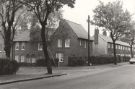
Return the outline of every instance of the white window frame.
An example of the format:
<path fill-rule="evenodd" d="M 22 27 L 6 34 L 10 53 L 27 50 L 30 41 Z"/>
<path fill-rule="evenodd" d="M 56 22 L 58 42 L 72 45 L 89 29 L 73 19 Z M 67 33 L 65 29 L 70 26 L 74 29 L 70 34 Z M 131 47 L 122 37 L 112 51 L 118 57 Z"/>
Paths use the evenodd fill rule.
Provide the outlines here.
<path fill-rule="evenodd" d="M 38 43 L 38 50 L 40 51 L 44 50 L 43 49 L 42 43 Z"/>
<path fill-rule="evenodd" d="M 84 48 L 87 48 L 87 42 L 85 40 L 84 44 Z"/>
<path fill-rule="evenodd" d="M 25 50 L 25 42 L 22 42 L 21 45 L 21 50 Z"/>
<path fill-rule="evenodd" d="M 19 63 L 20 62 L 19 57 L 17 54 L 15 57 L 15 60 Z"/>
<path fill-rule="evenodd" d="M 62 41 L 63 40 L 59 39 L 57 41 L 57 46 L 58 48 L 62 48 Z"/>
<path fill-rule="evenodd" d="M 82 40 L 78 41 L 80 42 L 80 46 L 82 46 Z"/>
<path fill-rule="evenodd" d="M 71 40 L 70 39 L 66 39 L 65 42 L 65 48 L 69 48 L 71 43 Z"/>
<path fill-rule="evenodd" d="M 15 45 L 15 50 L 19 50 L 19 42 L 16 42 Z"/>
<path fill-rule="evenodd" d="M 21 58 L 20 62 L 23 63 L 25 62 L 25 56 L 22 55 Z"/>
<path fill-rule="evenodd" d="M 62 53 L 56 53 L 56 58 L 58 58 L 59 62 L 64 62 L 64 54 Z"/>
<path fill-rule="evenodd" d="M 36 63 L 36 58 L 33 58 L 32 56 L 31 61 L 32 63 Z"/>

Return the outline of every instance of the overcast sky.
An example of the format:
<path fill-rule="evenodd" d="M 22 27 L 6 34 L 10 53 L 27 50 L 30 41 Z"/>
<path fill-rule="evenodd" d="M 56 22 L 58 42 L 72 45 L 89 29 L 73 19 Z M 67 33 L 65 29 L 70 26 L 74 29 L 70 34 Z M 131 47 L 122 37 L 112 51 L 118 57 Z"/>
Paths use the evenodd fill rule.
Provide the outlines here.
<path fill-rule="evenodd" d="M 99 4 L 98 0 L 76 0 L 76 3 L 74 8 L 69 8 L 71 7 L 64 6 L 63 11 L 64 9 L 63 15 L 64 19 L 65 19 L 81 24 L 87 31 L 87 23 L 86 21 L 89 14 L 92 19 L 93 15 L 93 9 Z M 128 12 L 129 10 L 131 14 L 134 14 L 135 12 L 135 0 L 121 0 L 123 3 L 123 8 L 128 10 Z M 103 1 L 105 3 L 115 1 L 117 0 L 100 0 Z M 93 29 L 95 28 L 91 26 L 91 35 L 93 35 L 94 31 Z"/>

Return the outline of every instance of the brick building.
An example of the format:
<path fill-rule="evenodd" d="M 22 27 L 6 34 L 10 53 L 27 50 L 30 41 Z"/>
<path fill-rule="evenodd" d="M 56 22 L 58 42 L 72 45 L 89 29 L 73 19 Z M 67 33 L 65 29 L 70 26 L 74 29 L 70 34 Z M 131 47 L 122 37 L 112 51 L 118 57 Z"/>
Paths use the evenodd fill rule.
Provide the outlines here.
<path fill-rule="evenodd" d="M 49 32 L 49 34 L 51 38 L 49 38 L 50 43 L 48 48 L 49 52 L 51 58 L 58 58 L 59 60 L 60 65 L 68 65 L 68 57 L 75 56 L 83 57 L 87 57 L 88 53 L 88 35 L 84 28 L 79 24 L 66 20 L 61 20 L 59 24 L 59 27 L 54 31 Z M 22 32 L 15 36 L 14 43 L 15 44 L 13 49 L 14 49 L 12 54 L 14 59 L 18 61 L 18 62 L 25 63 L 35 63 L 37 59 L 42 58 L 44 58 L 41 42 L 41 38 L 40 37 L 38 38 L 40 32 L 36 33 L 38 36 L 34 36 L 36 40 L 33 41 L 33 37 L 29 34 L 31 34 L 29 30 Z M 90 53 L 92 53 L 92 46 L 93 40 L 90 40 L 90 49 L 91 49 Z M 53 35 L 51 34 L 54 33 Z"/>
<path fill-rule="evenodd" d="M 95 56 L 104 55 L 113 55 L 113 46 L 112 39 L 108 36 L 105 34 L 99 34 L 99 32 L 97 28 L 95 31 L 94 40 L 95 40 L 93 48 L 93 53 Z M 116 40 L 116 54 L 122 56 L 130 56 L 130 47 L 128 43 L 120 41 L 119 39 L 117 42 Z M 135 54 L 135 50 L 133 47 L 133 51 Z"/>
<path fill-rule="evenodd" d="M 88 34 L 84 28 L 79 24 L 66 20 L 61 20 L 59 24 L 59 26 L 57 30 L 55 32 L 52 37 L 51 46 L 51 50 L 54 50 L 52 51 L 54 56 L 59 59 L 60 65 L 67 65 L 68 63 L 68 58 L 73 56 L 80 57 L 87 57 L 88 55 Z M 93 48 L 92 50 L 93 46 L 92 48 L 93 43 L 93 39 L 91 39 L 90 42 L 90 55 L 92 55 L 92 52 Z"/>
<path fill-rule="evenodd" d="M 40 31 L 36 31 L 36 33 L 32 33 L 28 30 L 24 31 L 20 33 L 19 33 L 15 36 L 13 49 L 12 53 L 12 57 L 17 61 L 20 63 L 35 63 L 37 59 L 44 58 L 42 46 L 40 34 Z M 48 34 L 49 32 L 49 35 L 54 32 L 54 29 L 49 29 Z"/>

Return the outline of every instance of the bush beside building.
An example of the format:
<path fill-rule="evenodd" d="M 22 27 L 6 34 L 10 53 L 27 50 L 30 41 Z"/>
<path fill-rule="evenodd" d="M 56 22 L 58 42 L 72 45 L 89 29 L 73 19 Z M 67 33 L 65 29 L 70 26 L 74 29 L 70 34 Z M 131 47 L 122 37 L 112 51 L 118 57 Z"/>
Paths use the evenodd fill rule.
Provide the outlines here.
<path fill-rule="evenodd" d="M 14 60 L 12 60 L 1 58 L 0 61 L 0 75 L 8 75 L 15 74 L 17 72 L 19 68 L 19 64 Z"/>

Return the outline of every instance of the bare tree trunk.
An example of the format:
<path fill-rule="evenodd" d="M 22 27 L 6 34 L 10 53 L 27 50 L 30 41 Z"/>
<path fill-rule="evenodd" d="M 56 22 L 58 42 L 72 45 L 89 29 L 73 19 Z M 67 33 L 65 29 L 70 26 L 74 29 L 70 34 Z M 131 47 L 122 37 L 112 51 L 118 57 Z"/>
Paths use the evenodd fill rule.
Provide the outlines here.
<path fill-rule="evenodd" d="M 132 51 L 133 45 L 130 45 L 130 51 L 131 57 L 132 59 L 134 55 L 133 54 L 133 49 Z"/>
<path fill-rule="evenodd" d="M 5 43 L 5 47 L 4 48 L 6 55 L 7 58 L 10 59 L 10 55 L 11 47 L 10 43 Z"/>
<path fill-rule="evenodd" d="M 117 65 L 117 61 L 116 52 L 116 48 L 115 41 L 113 41 L 113 48 L 114 60 L 114 64 Z"/>
<path fill-rule="evenodd" d="M 11 46 L 11 39 L 10 41 L 11 32 L 9 28 L 8 31 L 5 36 L 4 43 L 5 47 L 4 48 L 6 55 L 7 58 L 10 59 Z"/>
<path fill-rule="evenodd" d="M 42 24 L 41 35 L 43 47 L 44 56 L 45 56 L 47 64 L 47 68 L 48 74 L 52 74 L 51 60 L 50 59 L 47 48 L 47 43 L 45 33 L 45 26 L 46 25 Z"/>

